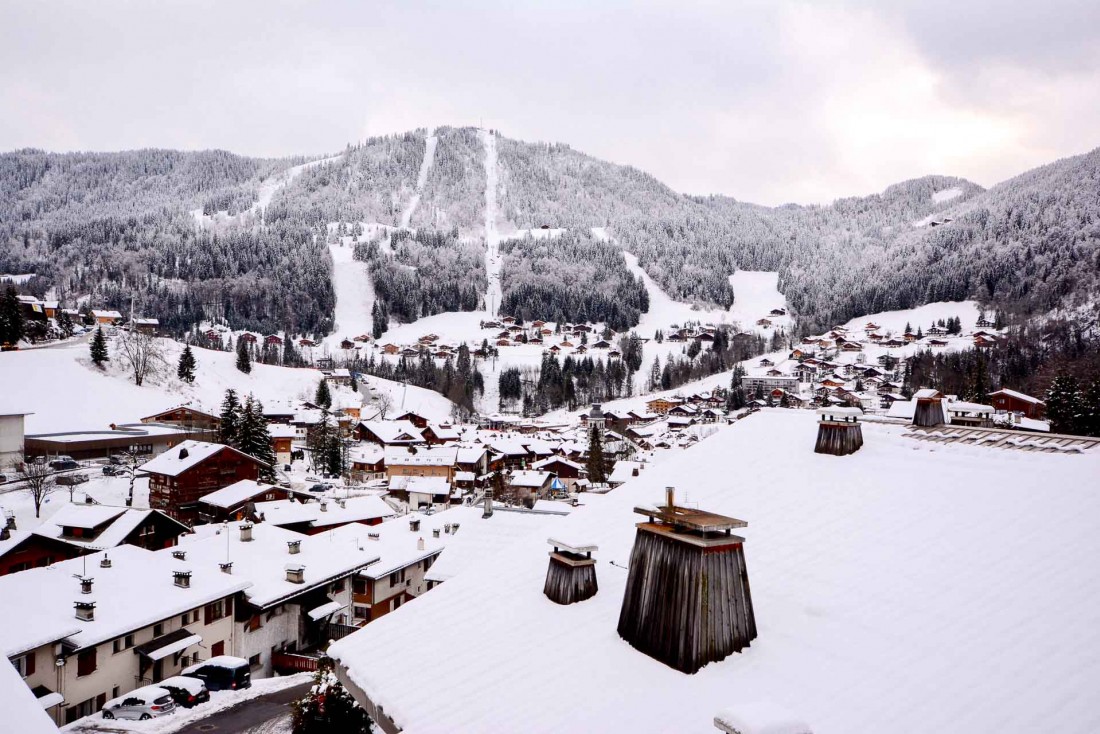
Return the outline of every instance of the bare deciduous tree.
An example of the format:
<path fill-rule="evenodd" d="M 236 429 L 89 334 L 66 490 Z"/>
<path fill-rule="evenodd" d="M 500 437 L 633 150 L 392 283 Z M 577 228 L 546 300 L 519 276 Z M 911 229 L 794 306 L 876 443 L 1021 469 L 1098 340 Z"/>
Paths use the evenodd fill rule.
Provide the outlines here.
<path fill-rule="evenodd" d="M 155 377 L 167 364 L 160 341 L 150 335 L 136 330 L 132 330 L 124 334 L 118 341 L 118 348 L 123 362 L 130 370 L 136 385 L 141 386 L 147 377 Z"/>
<path fill-rule="evenodd" d="M 24 461 L 20 476 L 25 483 L 26 490 L 30 493 L 35 509 L 36 518 L 40 516 L 41 507 L 48 496 L 58 488 L 51 468 L 46 462 L 38 463 L 32 461 Z"/>
<path fill-rule="evenodd" d="M 382 392 L 378 392 L 376 395 L 376 403 L 378 410 L 378 418 L 384 420 L 388 411 L 392 409 L 393 405 L 393 399 L 388 393 Z"/>

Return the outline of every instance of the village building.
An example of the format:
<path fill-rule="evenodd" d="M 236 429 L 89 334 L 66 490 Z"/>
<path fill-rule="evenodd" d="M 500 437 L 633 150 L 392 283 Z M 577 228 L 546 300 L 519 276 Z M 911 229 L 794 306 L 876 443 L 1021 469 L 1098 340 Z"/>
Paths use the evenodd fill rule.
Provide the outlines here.
<path fill-rule="evenodd" d="M 188 403 L 171 408 L 140 419 L 140 423 L 149 424 L 174 425 L 196 434 L 217 431 L 221 424 L 220 416 L 212 410 L 198 405 Z"/>
<path fill-rule="evenodd" d="M 377 420 L 359 422 L 354 431 L 357 440 L 388 446 L 407 446 L 426 443 L 420 431 L 414 424 L 406 420 L 393 421 Z"/>
<path fill-rule="evenodd" d="M 97 459 L 129 454 L 144 458 L 157 456 L 187 441 L 196 432 L 176 425 L 148 423 L 114 425 L 108 429 L 87 431 L 79 431 L 26 435 L 25 440 L 25 454 L 29 457 L 66 455 L 78 460 Z"/>
<path fill-rule="evenodd" d="M 120 323 L 123 318 L 122 314 L 116 310 L 91 310 L 93 322 L 100 325 L 114 325 Z"/>
<path fill-rule="evenodd" d="M 0 472 L 12 469 L 23 462 L 25 450 L 25 416 L 32 413 L 20 412 L 2 412 L 0 416 Z"/>
<path fill-rule="evenodd" d="M 1005 388 L 989 393 L 993 407 L 999 412 L 1018 413 L 1027 418 L 1042 420 L 1045 416 L 1046 403 L 1041 400 L 1017 391 Z"/>
<path fill-rule="evenodd" d="M 254 515 L 257 522 L 272 524 L 305 535 L 315 535 L 352 523 L 373 526 L 395 516 L 397 512 L 380 497 L 376 495 L 342 498 L 322 498 L 304 497 L 300 494 L 294 498 L 259 502 L 254 504 Z"/>
<path fill-rule="evenodd" d="M 304 654 L 351 630 L 351 577 L 378 561 L 378 555 L 358 542 L 356 532 L 343 527 L 319 536 L 307 537 L 269 523 L 244 523 L 199 526 L 193 535 L 185 537 L 179 548 L 186 556 L 177 563 L 239 581 L 243 593 L 231 618 L 232 642 L 223 652 L 249 660 L 254 677 L 316 669 L 317 655 Z"/>
<path fill-rule="evenodd" d="M 192 522 L 198 519 L 199 501 L 203 496 L 244 479 L 256 480 L 264 463 L 229 446 L 188 440 L 139 467 L 140 471 L 149 476 L 149 496 L 150 508 L 161 510 L 175 519 Z"/>
<path fill-rule="evenodd" d="M 249 479 L 245 479 L 210 493 L 202 497 L 199 502 L 199 522 L 210 523 L 249 519 L 255 514 L 255 504 L 259 502 L 268 502 L 288 499 L 309 494 L 285 487 L 262 483 Z"/>
<path fill-rule="evenodd" d="M 170 556 L 171 550 L 154 552 L 125 544 L 112 550 L 0 577 L 0 598 L 21 600 L 19 604 L 0 605 L 0 653 L 14 661 L 58 726 L 97 712 L 106 701 L 142 685 L 170 677 L 197 660 L 231 652 L 233 645 L 233 600 L 250 582 L 209 568 L 197 568 Z M 225 546 L 218 546 L 224 558 Z"/>
<path fill-rule="evenodd" d="M 524 500 L 547 499 L 550 492 L 550 486 L 555 476 L 552 472 L 535 470 L 518 470 L 511 473 L 508 477 L 508 485 Z"/>

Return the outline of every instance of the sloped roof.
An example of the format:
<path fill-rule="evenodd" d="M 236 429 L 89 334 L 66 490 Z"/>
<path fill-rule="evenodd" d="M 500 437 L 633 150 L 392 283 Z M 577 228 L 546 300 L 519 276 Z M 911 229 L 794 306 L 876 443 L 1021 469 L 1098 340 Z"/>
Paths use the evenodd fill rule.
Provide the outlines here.
<path fill-rule="evenodd" d="M 978 447 L 926 444 L 907 438 L 903 426 L 866 424 L 864 450 L 843 458 L 813 453 L 817 424 L 809 411 L 765 411 L 719 431 L 602 498 L 603 502 L 561 519 L 552 534 L 597 545 L 599 593 L 587 601 L 562 608 L 542 596 L 547 564 L 545 537 L 520 537 L 503 552 L 482 555 L 440 588 L 332 645 L 329 651 L 353 682 L 409 734 L 451 729 L 548 734 L 576 730 L 650 732 L 713 732 L 712 718 L 747 701 L 770 699 L 821 732 L 964 731 L 1087 731 L 1096 717 L 1092 683 L 1100 677 L 1100 635 L 1093 613 L 1100 598 L 1092 561 L 1100 551 L 1095 525 L 1100 499 L 1088 479 L 1100 475 L 1100 455 L 1027 455 L 1026 462 Z M 636 529 L 635 505 L 662 502 L 665 485 L 678 485 L 685 504 L 747 519 L 745 552 L 760 636 L 749 648 L 688 677 L 625 645 L 616 631 Z M 1036 640 L 1021 641 L 1018 633 L 1039 619 L 1045 621 Z M 1006 553 L 1030 536 L 1058 541 L 1028 543 L 1006 563 Z M 581 677 L 563 696 L 530 691 L 558 691 L 571 673 Z M 929 654 L 929 632 L 934 629 L 935 654 Z M 928 481 L 929 471 L 950 481 Z"/>
<path fill-rule="evenodd" d="M 262 462 L 232 447 L 225 445 L 192 440 L 187 440 L 168 450 L 139 467 L 140 471 L 176 477 L 222 451 L 229 451 L 263 466 Z"/>

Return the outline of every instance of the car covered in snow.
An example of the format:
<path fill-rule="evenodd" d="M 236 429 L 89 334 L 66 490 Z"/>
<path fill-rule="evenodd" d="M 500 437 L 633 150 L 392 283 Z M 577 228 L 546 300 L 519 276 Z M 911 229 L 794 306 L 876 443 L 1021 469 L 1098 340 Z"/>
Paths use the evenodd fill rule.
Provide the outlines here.
<path fill-rule="evenodd" d="M 188 667 L 182 671 L 180 675 L 201 679 L 209 691 L 228 690 L 234 690 L 251 687 L 249 662 L 242 658 L 231 656 L 216 656 Z"/>
<path fill-rule="evenodd" d="M 210 695 L 205 683 L 200 678 L 180 675 L 171 677 L 158 682 L 156 685 L 168 691 L 176 705 L 185 708 L 190 708 L 196 705 L 209 701 Z"/>
<path fill-rule="evenodd" d="M 175 713 L 175 704 L 169 691 L 157 685 L 152 685 L 137 689 L 117 698 L 107 701 L 102 708 L 102 715 L 104 719 L 118 719 L 147 720 Z"/>

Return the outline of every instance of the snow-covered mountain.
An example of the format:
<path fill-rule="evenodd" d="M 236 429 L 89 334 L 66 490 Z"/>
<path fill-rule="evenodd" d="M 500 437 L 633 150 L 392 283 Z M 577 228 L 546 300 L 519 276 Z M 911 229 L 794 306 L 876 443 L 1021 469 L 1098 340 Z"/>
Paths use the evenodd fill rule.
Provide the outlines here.
<path fill-rule="evenodd" d="M 1039 312 L 1093 298 L 1100 287 L 1100 150 L 1052 163 L 986 190 L 961 178 L 930 176 L 896 184 L 880 194 L 838 200 L 829 206 L 762 207 L 719 196 L 701 197 L 678 194 L 645 172 L 592 158 L 565 145 L 522 142 L 471 128 L 445 127 L 365 140 L 334 156 L 260 161 L 219 151 L 50 154 L 29 149 L 0 155 L 0 272 L 37 273 L 32 288 L 125 309 L 136 292 L 141 309 L 178 334 L 201 319 L 221 314 L 238 328 L 318 334 L 332 331 L 335 305 L 329 244 L 344 235 L 363 243 L 358 249 L 392 318 L 405 321 L 445 311 L 524 306 L 526 318 L 611 321 L 629 327 L 645 312 L 644 289 L 629 268 L 640 266 L 656 285 L 677 301 L 727 309 L 736 297 L 729 276 L 739 270 L 779 272 L 779 285 L 800 327 L 812 331 L 862 314 L 972 297 L 1002 308 Z M 540 233 L 476 258 L 488 232 L 493 242 Z M 638 258 L 620 267 L 615 253 L 621 251 Z"/>

